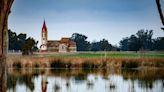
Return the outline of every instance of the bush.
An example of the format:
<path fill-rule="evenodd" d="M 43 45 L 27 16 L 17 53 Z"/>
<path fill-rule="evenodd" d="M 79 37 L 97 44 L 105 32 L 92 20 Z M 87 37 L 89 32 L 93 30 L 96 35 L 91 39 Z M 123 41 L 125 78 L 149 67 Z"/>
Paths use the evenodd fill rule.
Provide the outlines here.
<path fill-rule="evenodd" d="M 56 61 L 52 61 L 50 65 L 52 69 L 53 68 L 66 68 L 67 66 L 68 65 L 63 62 L 59 60 Z"/>
<path fill-rule="evenodd" d="M 138 68 L 139 67 L 139 63 L 136 61 L 122 61 L 122 66 L 120 67 L 128 69 L 129 68 Z"/>
<path fill-rule="evenodd" d="M 99 68 L 97 67 L 99 66 L 91 62 L 85 62 L 83 63 L 82 64 L 82 68 L 87 69 Z"/>

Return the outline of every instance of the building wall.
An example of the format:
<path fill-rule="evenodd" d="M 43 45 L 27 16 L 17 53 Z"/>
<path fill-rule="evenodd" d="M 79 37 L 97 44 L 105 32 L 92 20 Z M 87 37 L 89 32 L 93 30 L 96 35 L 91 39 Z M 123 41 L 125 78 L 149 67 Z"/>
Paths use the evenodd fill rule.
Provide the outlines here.
<path fill-rule="evenodd" d="M 59 47 L 59 52 L 68 52 L 68 48 L 66 44 L 60 44 Z"/>

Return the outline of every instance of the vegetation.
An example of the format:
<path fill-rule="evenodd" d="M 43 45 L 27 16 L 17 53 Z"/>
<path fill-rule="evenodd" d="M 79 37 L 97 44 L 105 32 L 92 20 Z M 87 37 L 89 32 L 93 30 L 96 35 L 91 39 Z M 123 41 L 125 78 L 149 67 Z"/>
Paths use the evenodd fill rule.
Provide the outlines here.
<path fill-rule="evenodd" d="M 119 50 L 124 51 L 137 51 L 135 52 L 140 51 L 159 51 L 164 50 L 164 37 L 152 38 L 153 34 L 153 30 L 142 30 L 144 29 L 140 30 L 134 35 L 133 33 L 130 37 L 127 37 L 123 38 L 120 42 L 120 47 L 114 46 L 110 44 L 108 40 L 104 39 L 101 40 L 96 42 L 97 41 L 91 42 L 87 41 L 87 39 L 88 37 L 82 34 L 74 33 L 71 38 L 72 40 L 76 42 L 77 47 L 77 51 L 121 51 Z"/>
<path fill-rule="evenodd" d="M 147 31 L 143 30 L 139 30 L 136 34 L 137 35 L 131 35 L 130 37 L 122 38 L 124 39 L 120 41 L 120 49 L 123 51 L 155 51 L 164 50 L 164 37 L 157 37 L 159 38 L 152 39 L 153 34 L 153 30 L 145 30 Z"/>
<path fill-rule="evenodd" d="M 32 38 L 31 37 L 27 38 L 27 35 L 22 33 L 21 32 L 18 36 L 15 32 L 13 32 L 10 30 L 8 30 L 9 42 L 9 50 L 11 51 L 15 50 L 13 51 L 22 51 L 23 56 L 24 55 L 28 55 L 33 53 L 32 52 L 37 50 L 38 48 L 37 47 L 38 41 L 36 41 Z"/>
<path fill-rule="evenodd" d="M 141 53 L 131 53 L 133 52 L 125 53 L 118 53 L 115 52 L 111 53 L 107 53 L 106 55 L 102 53 L 90 53 L 74 54 L 67 55 L 69 54 L 63 55 L 53 55 L 55 56 L 50 55 L 46 55 L 43 57 L 39 55 L 32 56 L 15 56 L 15 55 L 8 57 L 7 62 L 8 67 L 17 67 L 17 66 L 22 68 L 25 67 L 25 68 L 32 67 L 38 68 L 42 67 L 55 68 L 64 68 L 68 69 L 75 68 L 94 69 L 99 68 L 97 69 L 104 68 L 114 68 L 112 67 L 119 68 L 136 68 L 149 67 L 154 68 L 152 67 L 160 68 L 164 67 L 164 54 L 162 53 L 155 53 L 150 54 L 150 52 L 148 53 L 143 54 Z M 14 63 L 19 63 L 17 64 Z"/>
<path fill-rule="evenodd" d="M 127 69 L 138 68 L 139 66 L 139 61 L 122 61 L 122 66 L 120 67 Z"/>
<path fill-rule="evenodd" d="M 76 33 L 74 33 L 71 38 L 72 41 L 76 42 L 77 47 L 77 51 L 105 51 L 118 50 L 118 47 L 117 46 L 113 46 L 107 41 L 109 40 L 103 39 L 97 42 L 95 41 L 91 43 L 92 42 L 87 41 L 87 39 L 88 37 L 82 34 Z"/>
<path fill-rule="evenodd" d="M 21 62 L 17 61 L 19 62 L 14 62 L 13 65 L 13 67 L 17 68 L 21 68 L 22 67 Z"/>

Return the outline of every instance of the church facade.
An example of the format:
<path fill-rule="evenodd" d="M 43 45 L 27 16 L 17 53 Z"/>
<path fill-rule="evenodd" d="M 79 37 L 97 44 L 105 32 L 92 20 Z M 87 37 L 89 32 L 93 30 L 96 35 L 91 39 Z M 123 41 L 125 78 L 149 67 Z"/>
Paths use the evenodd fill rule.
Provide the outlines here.
<path fill-rule="evenodd" d="M 76 52 L 77 50 L 76 44 L 74 41 L 70 41 L 72 40 L 68 37 L 61 38 L 61 40 L 48 40 L 48 32 L 45 21 L 44 21 L 41 33 L 41 42 L 40 51 L 43 52 Z"/>

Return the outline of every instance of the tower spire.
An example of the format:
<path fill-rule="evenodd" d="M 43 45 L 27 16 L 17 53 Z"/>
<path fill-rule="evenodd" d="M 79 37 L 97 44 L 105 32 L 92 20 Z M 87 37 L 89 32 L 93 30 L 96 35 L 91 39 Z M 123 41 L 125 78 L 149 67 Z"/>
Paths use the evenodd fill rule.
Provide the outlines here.
<path fill-rule="evenodd" d="M 42 30 L 45 31 L 47 31 L 47 28 L 45 18 L 44 20 Z"/>

